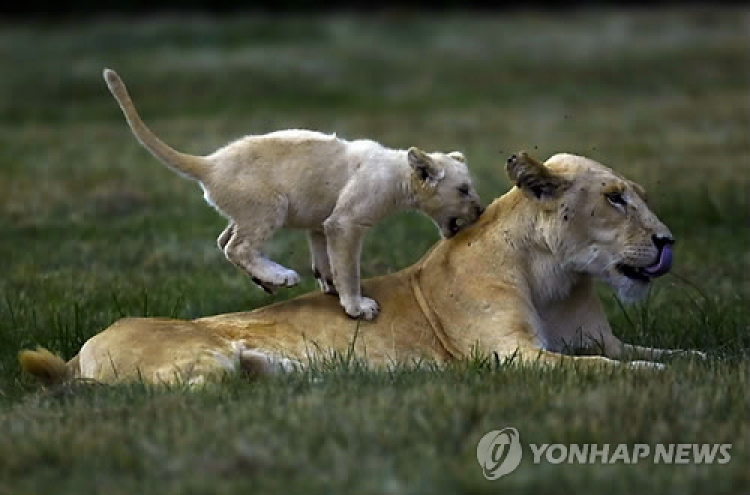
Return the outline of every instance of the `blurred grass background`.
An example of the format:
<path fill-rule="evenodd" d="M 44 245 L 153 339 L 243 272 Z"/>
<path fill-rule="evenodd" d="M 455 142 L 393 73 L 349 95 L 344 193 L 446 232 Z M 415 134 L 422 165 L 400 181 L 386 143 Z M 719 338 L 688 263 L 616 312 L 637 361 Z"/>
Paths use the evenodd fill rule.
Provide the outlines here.
<path fill-rule="evenodd" d="M 22 493 L 43 482 L 65 491 L 111 488 L 112 493 L 157 489 L 163 468 L 170 472 L 160 494 L 211 486 L 229 492 L 249 481 L 285 492 L 313 478 L 315 490 L 443 493 L 495 491 L 503 484 L 484 482 L 471 450 L 487 429 L 513 424 L 541 443 L 559 441 L 735 441 L 733 463 L 677 473 L 674 466 L 530 467 L 507 478 L 516 490 L 568 489 L 599 491 L 615 478 L 624 494 L 641 487 L 668 492 L 747 490 L 747 382 L 750 234 L 748 216 L 750 185 L 750 14 L 746 9 L 678 8 L 647 11 L 579 10 L 570 13 L 426 14 L 399 12 L 369 15 L 284 16 L 183 14 L 3 24 L 0 32 L 0 187 L 0 423 L 12 432 L 0 466 L 0 493 Z M 625 374 L 601 377 L 493 369 L 471 365 L 433 374 L 403 373 L 381 376 L 344 368 L 316 389 L 301 375 L 256 384 L 232 383 L 225 390 L 193 395 L 180 390 L 161 393 L 142 388 L 85 389 L 38 397 L 36 385 L 20 374 L 15 358 L 18 349 L 42 344 L 70 358 L 86 339 L 122 316 L 148 315 L 190 317 L 250 309 L 315 289 L 302 233 L 281 231 L 268 246 L 270 256 L 304 275 L 302 286 L 268 297 L 223 258 L 214 241 L 226 222 L 204 202 L 198 185 L 174 175 L 137 144 L 100 76 L 104 66 L 119 71 L 144 119 L 166 141 L 182 151 L 206 154 L 240 136 L 286 128 L 312 128 L 352 139 L 366 136 L 391 147 L 465 152 L 479 191 L 487 204 L 509 188 L 502 169 L 506 155 L 525 148 L 542 159 L 561 151 L 585 154 L 645 185 L 656 211 L 678 238 L 675 274 L 659 281 L 646 303 L 622 309 L 604 287 L 601 292 L 618 335 L 633 343 L 707 349 L 713 359 L 705 365 L 681 364 L 648 381 Z M 401 213 L 370 231 L 361 262 L 364 277 L 395 271 L 417 260 L 439 237 L 431 223 L 415 213 Z M 226 424 L 229 436 L 246 421 L 252 424 L 236 445 L 254 445 L 252 456 L 238 446 L 219 464 L 191 457 L 207 437 L 227 440 L 205 424 Z M 145 462 L 151 441 L 153 458 L 173 457 L 171 468 Z M 134 436 L 115 452 L 112 446 L 130 436 L 114 418 L 121 418 Z M 394 423 L 396 432 L 373 445 Z M 454 450 L 437 448 L 447 437 Z M 128 479 L 130 463 L 141 477 Z M 450 422 L 470 425 L 448 431 Z M 357 464 L 360 453 L 370 464 Z"/>

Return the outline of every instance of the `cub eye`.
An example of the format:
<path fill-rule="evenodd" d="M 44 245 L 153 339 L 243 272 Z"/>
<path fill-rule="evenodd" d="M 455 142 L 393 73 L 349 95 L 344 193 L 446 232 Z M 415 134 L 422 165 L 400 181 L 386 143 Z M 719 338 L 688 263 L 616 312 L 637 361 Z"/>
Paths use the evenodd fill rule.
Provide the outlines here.
<path fill-rule="evenodd" d="M 621 207 L 626 206 L 627 202 L 626 201 L 620 192 L 609 192 L 604 194 L 608 202 L 614 206 L 618 206 Z"/>
<path fill-rule="evenodd" d="M 457 189 L 460 195 L 463 196 L 468 196 L 469 194 L 469 186 L 467 185 L 462 185 L 457 188 Z"/>

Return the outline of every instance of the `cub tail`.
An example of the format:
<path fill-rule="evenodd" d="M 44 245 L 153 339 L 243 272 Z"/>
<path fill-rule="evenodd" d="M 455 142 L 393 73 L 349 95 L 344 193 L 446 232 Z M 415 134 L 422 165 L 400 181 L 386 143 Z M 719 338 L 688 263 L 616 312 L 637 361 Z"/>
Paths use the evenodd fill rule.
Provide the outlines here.
<path fill-rule="evenodd" d="M 178 173 L 192 179 L 200 181 L 205 175 L 210 165 L 206 158 L 178 152 L 157 137 L 145 124 L 140 117 L 129 95 L 125 85 L 117 73 L 110 69 L 104 69 L 103 74 L 104 79 L 110 91 L 118 103 L 133 133 L 140 143 L 158 159 Z"/>
<path fill-rule="evenodd" d="M 45 348 L 38 347 L 36 350 L 23 350 L 19 352 L 18 359 L 22 370 L 32 375 L 46 385 L 55 385 L 69 380 L 73 377 L 73 373 L 65 361 Z"/>

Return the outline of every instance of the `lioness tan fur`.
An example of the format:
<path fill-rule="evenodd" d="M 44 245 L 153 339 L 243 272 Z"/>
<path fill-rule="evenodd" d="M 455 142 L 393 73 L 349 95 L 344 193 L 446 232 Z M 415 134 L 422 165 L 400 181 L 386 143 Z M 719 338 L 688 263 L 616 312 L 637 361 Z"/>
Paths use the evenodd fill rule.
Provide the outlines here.
<path fill-rule="evenodd" d="M 104 69 L 104 78 L 139 142 L 157 158 L 176 172 L 201 183 L 206 201 L 229 219 L 229 224 L 216 241 L 227 259 L 248 273 L 257 284 L 268 292 L 296 285 L 300 280 L 298 273 L 273 262 L 261 253 L 262 245 L 281 227 L 307 229 L 314 274 L 323 292 L 339 294 L 341 305 L 349 316 L 371 320 L 379 313 L 376 301 L 360 294 L 360 254 L 363 239 L 368 229 L 388 215 L 400 210 L 417 209 L 434 220 L 444 237 L 449 237 L 476 220 L 482 211 L 464 156 L 459 152 L 428 154 L 415 147 L 405 150 L 392 150 L 370 140 L 346 141 L 335 136 L 306 130 L 286 130 L 241 138 L 205 157 L 193 156 L 176 151 L 156 137 L 141 120 L 120 77 L 112 70 Z"/>
<path fill-rule="evenodd" d="M 321 294 L 311 294 L 248 312 L 219 315 L 188 321 L 154 318 L 125 318 L 85 342 L 79 354 L 66 364 L 46 350 L 22 351 L 19 361 L 25 370 L 49 382 L 81 377 L 110 382 L 138 379 L 156 383 L 182 381 L 201 383 L 226 373 L 279 371 L 305 365 L 328 352 L 352 352 L 374 368 L 421 358 L 445 362 L 475 353 L 497 353 L 501 359 L 513 356 L 523 362 L 555 363 L 569 361 L 586 365 L 618 365 L 660 367 L 652 361 L 678 351 L 625 344 L 614 336 L 594 288 L 595 279 L 606 281 L 623 298 L 634 299 L 644 295 L 652 279 L 670 270 L 672 234 L 647 205 L 642 187 L 590 159 L 568 154 L 553 155 L 544 165 L 523 154 L 508 161 L 507 173 L 516 186 L 489 206 L 478 222 L 452 238 L 439 241 L 421 260 L 400 272 L 364 281 L 364 292 L 380 300 L 384 311 L 374 322 L 354 322 L 337 310 L 336 301 Z"/>

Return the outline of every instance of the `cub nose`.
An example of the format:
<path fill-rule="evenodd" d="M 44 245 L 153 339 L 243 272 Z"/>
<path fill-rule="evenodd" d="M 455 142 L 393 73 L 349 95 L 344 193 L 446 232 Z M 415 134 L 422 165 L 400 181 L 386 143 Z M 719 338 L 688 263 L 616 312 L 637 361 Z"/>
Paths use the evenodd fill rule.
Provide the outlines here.
<path fill-rule="evenodd" d="M 652 240 L 655 246 L 660 250 L 666 246 L 674 244 L 674 239 L 670 236 L 658 236 L 660 235 L 652 235 Z"/>
<path fill-rule="evenodd" d="M 476 206 L 475 209 L 476 216 L 477 218 L 481 216 L 484 213 L 485 209 L 481 206 Z"/>

